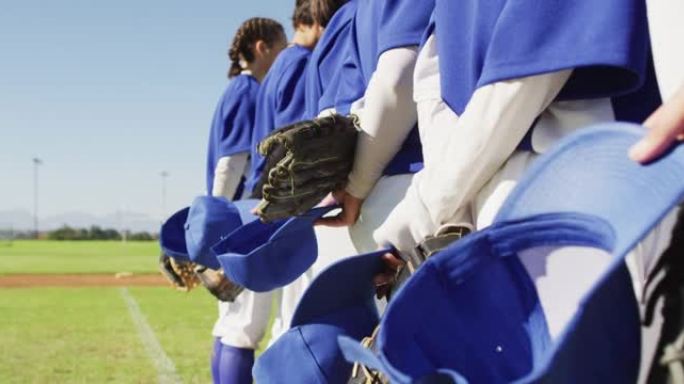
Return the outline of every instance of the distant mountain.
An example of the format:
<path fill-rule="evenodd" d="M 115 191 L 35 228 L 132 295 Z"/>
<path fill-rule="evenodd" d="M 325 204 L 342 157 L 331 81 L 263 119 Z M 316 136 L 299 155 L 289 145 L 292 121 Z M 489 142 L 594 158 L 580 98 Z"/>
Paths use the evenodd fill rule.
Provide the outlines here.
<path fill-rule="evenodd" d="M 113 228 L 118 230 L 125 229 L 134 232 L 139 232 L 144 231 L 154 233 L 158 232 L 160 225 L 159 221 L 143 213 L 131 212 L 126 211 L 113 213 L 103 216 L 99 216 L 81 212 L 69 212 L 46 217 L 41 217 L 39 225 L 41 231 L 53 230 L 66 225 L 77 228 L 87 228 L 94 225 L 106 228 Z M 33 218 L 30 212 L 23 210 L 9 210 L 5 211 L 0 211 L 0 230 L 11 229 L 17 231 L 33 230 Z"/>

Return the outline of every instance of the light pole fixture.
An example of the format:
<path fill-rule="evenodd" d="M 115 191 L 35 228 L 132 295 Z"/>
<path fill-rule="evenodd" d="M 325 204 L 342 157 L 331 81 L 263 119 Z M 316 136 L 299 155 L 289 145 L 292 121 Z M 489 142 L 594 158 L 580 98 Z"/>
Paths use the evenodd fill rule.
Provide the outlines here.
<path fill-rule="evenodd" d="M 34 238 L 38 239 L 39 235 L 39 228 L 38 207 L 39 185 L 39 166 L 43 164 L 43 161 L 39 158 L 36 157 L 32 159 L 33 163 L 34 188 L 34 205 L 33 209 L 34 229 Z"/>
<path fill-rule="evenodd" d="M 167 190 L 166 192 L 167 184 L 167 178 L 169 177 L 169 173 L 166 171 L 161 171 L 160 174 L 162 180 L 161 193 L 161 221 L 163 222 L 166 218 L 166 206 Z"/>

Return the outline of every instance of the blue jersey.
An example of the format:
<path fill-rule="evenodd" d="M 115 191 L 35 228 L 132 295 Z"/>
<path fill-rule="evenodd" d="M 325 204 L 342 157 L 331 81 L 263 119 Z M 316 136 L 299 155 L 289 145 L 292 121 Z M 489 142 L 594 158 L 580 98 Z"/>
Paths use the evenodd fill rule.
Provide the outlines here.
<path fill-rule="evenodd" d="M 256 105 L 256 118 L 251 141 L 251 166 L 250 173 L 245 186 L 247 191 L 253 192 L 258 184 L 265 165 L 265 158 L 258 154 L 257 149 L 258 143 L 276 129 L 305 119 L 306 112 L 305 107 L 305 72 L 311 53 L 310 49 L 295 45 L 282 51 L 270 69 L 261 86 Z"/>
<path fill-rule="evenodd" d="M 559 94 L 556 100 L 571 100 L 621 96 L 639 90 L 648 78 L 649 40 L 644 0 L 489 0 L 436 0 L 434 19 L 440 61 L 441 89 L 443 99 L 456 114 L 462 114 L 473 93 L 478 88 L 495 82 L 570 69 L 574 72 Z"/>
<path fill-rule="evenodd" d="M 428 26 L 435 4 L 434 0 L 423 0 L 419 2 L 408 0 L 358 0 L 358 4 L 351 30 L 351 40 L 345 65 L 348 70 L 343 73 L 343 85 L 338 93 L 336 105 L 344 110 L 350 106 L 344 104 L 360 99 L 363 94 L 377 66 L 379 56 L 387 50 L 402 47 L 419 45 Z M 358 76 L 348 77 L 354 74 Z"/>
<path fill-rule="evenodd" d="M 256 101 L 259 88 L 259 83 L 253 76 L 242 74 L 232 79 L 228 85 L 216 108 L 211 127 L 209 138 L 207 161 L 207 193 L 211 194 L 216 166 L 220 158 L 250 151 L 252 132 L 255 117 Z M 236 196 L 240 194 L 241 187 L 237 189 Z"/>
<path fill-rule="evenodd" d="M 419 45 L 428 26 L 434 6 L 434 0 L 425 0 L 418 2 L 411 0 L 359 0 L 351 29 L 351 37 L 348 47 L 340 83 L 335 100 L 335 106 L 338 113 L 347 114 L 353 102 L 362 98 L 373 74 L 376 69 L 380 55 L 388 50 L 401 47 Z M 398 153 L 385 170 L 384 175 L 390 175 L 414 172 L 422 167 L 422 152 L 417 128 L 414 128 Z"/>
<path fill-rule="evenodd" d="M 311 56 L 306 73 L 306 114 L 308 119 L 314 118 L 322 111 L 335 106 L 335 97 L 340 83 L 342 67 L 347 54 L 348 44 L 350 40 L 350 32 L 357 5 L 358 0 L 350 0 L 337 11 L 328 24 L 321 38 Z"/>

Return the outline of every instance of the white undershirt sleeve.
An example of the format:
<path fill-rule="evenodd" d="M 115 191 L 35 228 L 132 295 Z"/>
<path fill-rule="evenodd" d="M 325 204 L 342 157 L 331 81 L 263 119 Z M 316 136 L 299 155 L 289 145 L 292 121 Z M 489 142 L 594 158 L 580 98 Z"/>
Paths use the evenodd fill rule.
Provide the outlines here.
<path fill-rule="evenodd" d="M 359 135 L 354 166 L 349 176 L 349 182 L 346 191 L 357 198 L 366 198 L 382 174 L 385 168 L 397 153 L 408 135 L 417 122 L 416 104 L 413 100 L 413 73 L 417 56 L 417 47 L 412 46 L 388 50 L 380 55 L 376 71 L 372 76 L 364 96 L 362 110 L 351 112 L 359 115 L 362 130 Z"/>
<path fill-rule="evenodd" d="M 230 200 L 232 200 L 239 185 L 242 177 L 245 173 L 248 163 L 249 153 L 239 153 L 233 155 L 220 158 L 217 163 L 215 170 L 212 192 L 212 196 L 217 197 L 224 197 Z"/>
<path fill-rule="evenodd" d="M 434 234 L 441 225 L 451 222 L 458 211 L 466 206 L 512 154 L 536 119 L 556 97 L 571 74 L 571 70 L 557 72 L 490 84 L 479 89 L 474 93 L 464 112 L 451 129 L 443 130 L 444 134 L 426 136 L 441 142 L 427 146 L 440 152 L 429 156 L 440 161 L 433 161 L 417 174 L 405 198 L 394 210 L 383 225 L 375 232 L 374 237 L 379 244 L 392 244 L 402 251 L 409 251 L 428 235 Z"/>

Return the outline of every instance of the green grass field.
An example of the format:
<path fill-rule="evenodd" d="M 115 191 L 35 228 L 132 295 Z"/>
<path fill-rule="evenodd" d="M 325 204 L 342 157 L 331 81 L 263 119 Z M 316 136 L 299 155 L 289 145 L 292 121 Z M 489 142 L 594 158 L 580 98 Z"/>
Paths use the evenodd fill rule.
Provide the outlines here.
<path fill-rule="evenodd" d="M 159 246 L 157 242 L 130 242 L 124 243 L 116 241 L 15 241 L 13 242 L 0 244 L 0 275 L 15 274 L 69 274 L 129 272 L 136 273 L 157 273 L 157 257 L 159 253 Z"/>
<path fill-rule="evenodd" d="M 121 290 L 125 288 L 138 305 L 147 322 L 184 383 L 210 383 L 209 362 L 212 342 L 211 329 L 216 318 L 217 311 L 215 299 L 200 287 L 188 294 L 165 287 L 93 288 L 89 287 L 57 288 L 0 288 L 0 383 L 158 383 L 157 373 L 133 322 Z M 104 273 L 127 271 L 142 273 L 156 273 L 156 257 L 158 250 L 156 243 L 77 242 L 19 241 L 8 247 L 0 246 L 0 274 L 29 273 L 33 274 Z"/>
<path fill-rule="evenodd" d="M 0 356 L 0 383 L 157 383 L 157 373 L 146 353 L 118 288 L 31 288 L 27 289 L 0 289 Z M 211 381 L 208 367 L 212 340 L 210 333 L 216 314 L 216 304 L 212 297 L 199 289 L 187 294 L 161 287 L 157 288 L 128 288 L 170 359 L 175 363 L 177 371 L 185 383 L 206 383 Z"/>

